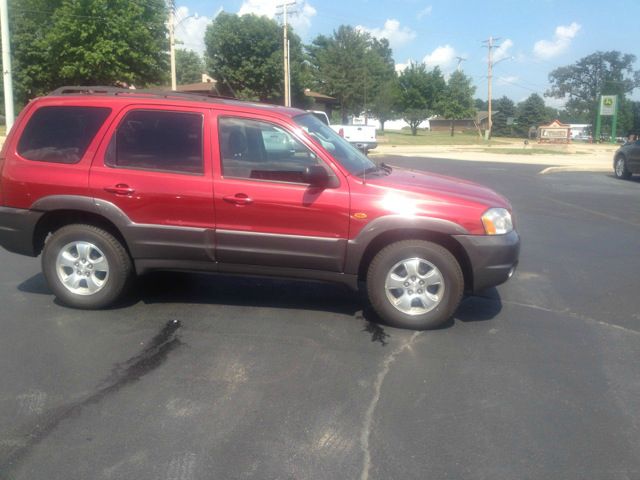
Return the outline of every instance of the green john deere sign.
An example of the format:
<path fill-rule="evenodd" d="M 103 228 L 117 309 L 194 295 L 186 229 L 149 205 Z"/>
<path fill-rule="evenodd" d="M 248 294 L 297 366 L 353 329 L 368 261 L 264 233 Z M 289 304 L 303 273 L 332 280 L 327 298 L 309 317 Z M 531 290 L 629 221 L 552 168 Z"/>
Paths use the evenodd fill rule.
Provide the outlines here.
<path fill-rule="evenodd" d="M 600 115 L 605 116 L 611 116 L 615 115 L 616 111 L 616 107 L 617 97 L 616 95 L 603 95 L 601 98 Z"/>

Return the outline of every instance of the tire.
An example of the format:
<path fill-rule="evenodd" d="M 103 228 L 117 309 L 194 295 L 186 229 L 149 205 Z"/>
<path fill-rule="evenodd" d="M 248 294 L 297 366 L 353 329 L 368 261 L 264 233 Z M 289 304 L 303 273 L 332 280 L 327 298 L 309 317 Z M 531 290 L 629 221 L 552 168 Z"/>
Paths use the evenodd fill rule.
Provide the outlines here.
<path fill-rule="evenodd" d="M 622 155 L 620 155 L 615 158 L 614 163 L 614 173 L 617 178 L 622 179 L 629 179 L 631 176 L 631 172 L 628 168 L 626 161 L 626 158 Z"/>
<path fill-rule="evenodd" d="M 73 224 L 61 228 L 53 233 L 44 246 L 42 257 L 42 271 L 50 289 L 61 303 L 74 308 L 85 309 L 98 309 L 110 306 L 120 297 L 130 284 L 133 276 L 133 268 L 131 259 L 123 246 L 113 235 L 102 229 L 91 225 Z"/>
<path fill-rule="evenodd" d="M 369 300 L 373 308 L 386 323 L 396 327 L 420 330 L 439 328 L 449 320 L 461 302 L 464 289 L 464 280 L 461 268 L 454 256 L 445 248 L 431 242 L 419 240 L 406 240 L 391 244 L 380 251 L 369 265 L 367 275 L 367 291 Z"/>

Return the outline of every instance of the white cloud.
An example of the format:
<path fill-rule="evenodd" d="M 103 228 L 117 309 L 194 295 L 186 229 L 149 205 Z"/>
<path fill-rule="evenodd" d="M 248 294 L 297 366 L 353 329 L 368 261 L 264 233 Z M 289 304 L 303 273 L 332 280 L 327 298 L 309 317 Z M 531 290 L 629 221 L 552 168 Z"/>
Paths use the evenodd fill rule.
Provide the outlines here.
<path fill-rule="evenodd" d="M 563 98 L 546 97 L 544 98 L 545 104 L 546 106 L 554 108 L 560 110 L 564 109 L 566 104 L 567 99 Z"/>
<path fill-rule="evenodd" d="M 395 64 L 395 69 L 396 73 L 400 74 L 401 73 L 405 70 L 413 63 L 416 63 L 410 59 L 405 63 L 401 63 Z"/>
<path fill-rule="evenodd" d="M 510 85 L 516 82 L 518 82 L 519 78 L 518 76 L 499 76 L 497 80 L 497 84 L 500 85 Z"/>
<path fill-rule="evenodd" d="M 191 14 L 189 8 L 184 6 L 177 7 L 175 18 L 175 33 L 177 48 L 182 48 L 195 51 L 200 54 L 203 54 L 205 50 L 204 39 L 205 31 L 207 27 L 216 16 L 221 12 L 220 8 L 212 17 L 202 16 L 197 13 Z"/>
<path fill-rule="evenodd" d="M 311 19 L 317 14 L 317 10 L 309 2 L 305 1 L 292 8 L 288 6 L 288 22 L 299 35 L 303 36 L 308 30 L 311 25 Z M 253 14 L 270 18 L 275 18 L 277 13 L 283 12 L 276 6 L 282 4 L 282 0 L 244 0 L 238 12 L 238 15 Z"/>
<path fill-rule="evenodd" d="M 457 55 L 454 48 L 447 44 L 448 45 L 440 46 L 438 47 L 429 54 L 424 57 L 423 61 L 428 67 L 432 68 L 437 66 L 443 69 L 450 67 L 454 62 Z"/>
<path fill-rule="evenodd" d="M 417 13 L 417 19 L 420 20 L 426 16 L 430 16 L 432 12 L 433 8 L 431 5 L 429 5 Z"/>
<path fill-rule="evenodd" d="M 408 27 L 400 27 L 400 22 L 395 19 L 389 19 L 385 21 L 383 28 L 369 28 L 359 25 L 355 27 L 358 31 L 366 32 L 377 38 L 384 38 L 388 39 L 390 46 L 395 48 L 404 44 L 412 40 L 416 37 L 416 33 Z"/>
<path fill-rule="evenodd" d="M 499 47 L 495 49 L 495 51 L 493 55 L 493 59 L 494 63 L 504 59 L 510 58 L 511 56 L 509 50 L 513 45 L 513 41 L 510 39 L 506 39 L 501 43 Z"/>
<path fill-rule="evenodd" d="M 549 59 L 561 54 L 568 49 L 572 40 L 577 34 L 582 26 L 575 22 L 573 22 L 567 26 L 561 26 L 556 27 L 554 37 L 552 40 L 540 40 L 535 43 L 533 49 L 535 56 L 541 59 Z"/>

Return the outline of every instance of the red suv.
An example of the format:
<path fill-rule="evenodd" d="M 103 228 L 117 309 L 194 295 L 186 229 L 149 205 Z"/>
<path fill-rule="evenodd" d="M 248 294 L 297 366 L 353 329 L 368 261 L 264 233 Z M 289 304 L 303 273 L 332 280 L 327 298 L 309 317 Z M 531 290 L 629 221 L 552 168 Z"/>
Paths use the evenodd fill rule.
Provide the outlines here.
<path fill-rule="evenodd" d="M 438 327 L 452 315 L 465 292 L 478 291 L 507 281 L 517 265 L 520 239 L 513 226 L 510 202 L 488 188 L 464 181 L 374 163 L 310 113 L 290 108 L 212 98 L 97 87 L 66 87 L 30 102 L 20 115 L 4 145 L 0 160 L 0 245 L 12 252 L 30 256 L 42 255 L 42 271 L 55 297 L 71 307 L 92 309 L 110 306 L 128 288 L 134 275 L 154 270 L 181 270 L 276 276 L 340 282 L 356 289 L 364 283 L 372 306 L 385 321 L 396 326 L 420 329 Z"/>

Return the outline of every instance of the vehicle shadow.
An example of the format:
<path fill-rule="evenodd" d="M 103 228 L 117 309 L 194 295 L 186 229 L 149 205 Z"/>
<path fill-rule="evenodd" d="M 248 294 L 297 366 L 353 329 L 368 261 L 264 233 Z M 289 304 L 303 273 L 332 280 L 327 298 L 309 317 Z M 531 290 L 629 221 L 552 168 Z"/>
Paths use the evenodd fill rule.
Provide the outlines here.
<path fill-rule="evenodd" d="M 176 272 L 154 272 L 139 278 L 131 292 L 111 309 L 128 309 L 140 303 L 147 304 L 182 303 L 277 308 L 318 311 L 350 316 L 365 323 L 362 331 L 371 334 L 371 341 L 385 346 L 391 335 L 384 329 L 389 327 L 370 306 L 363 292 L 353 292 L 346 287 L 338 284 L 283 279 L 261 278 Z M 453 317 L 436 330 L 452 328 L 457 320 L 465 323 L 491 320 L 501 311 L 502 305 L 498 291 L 493 287 L 479 295 L 465 297 Z M 40 272 L 17 286 L 19 291 L 32 294 L 51 295 L 43 276 Z"/>

